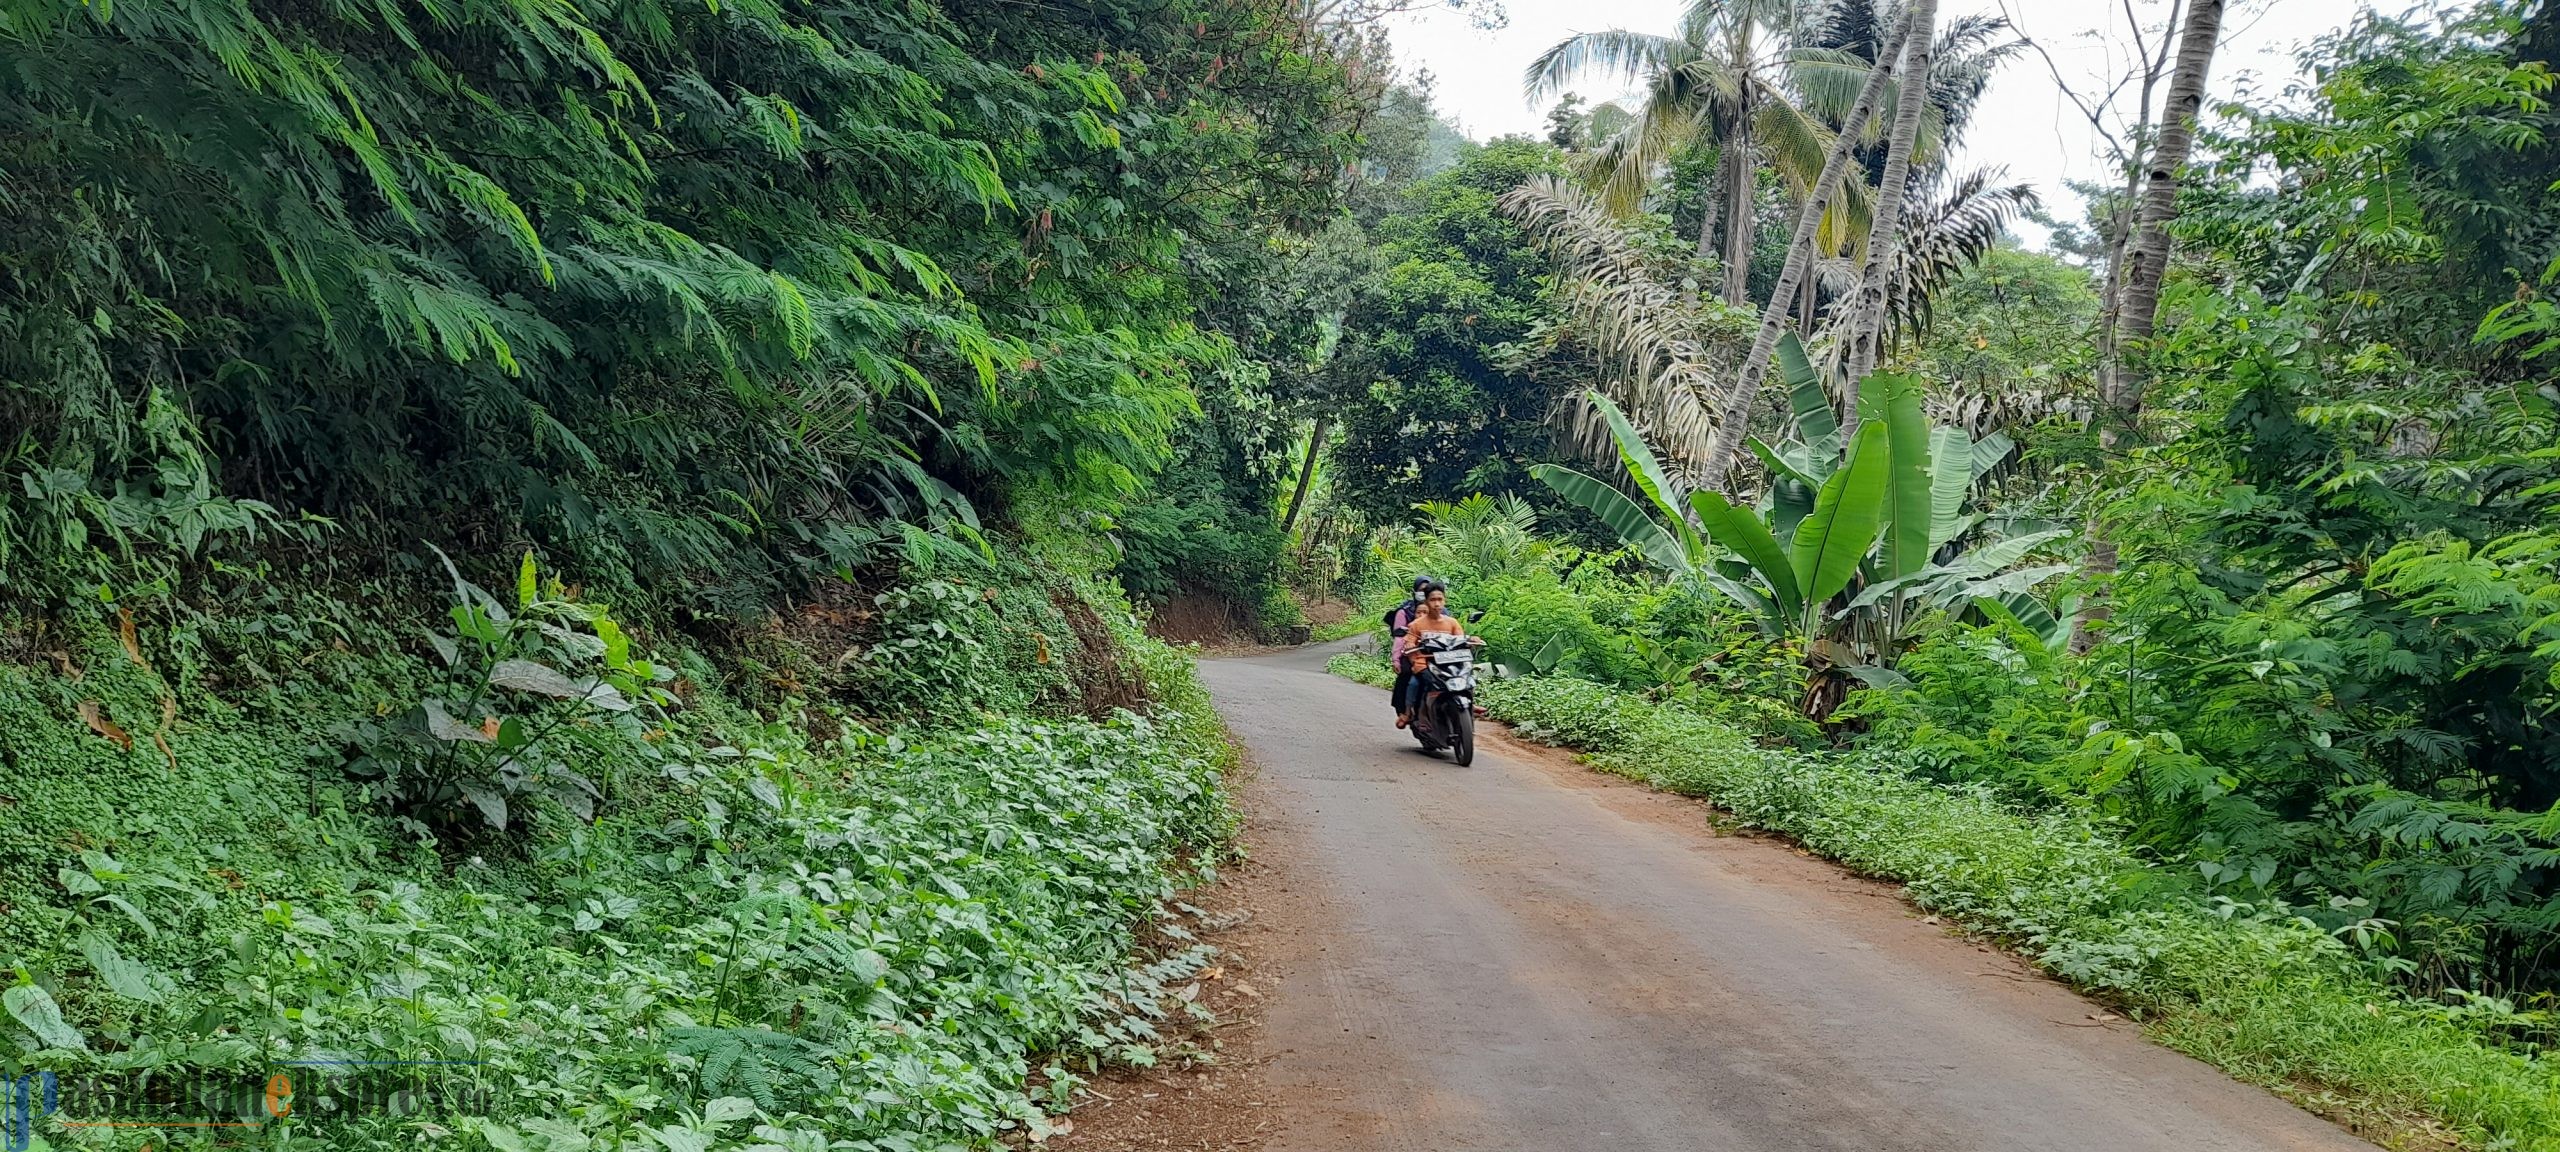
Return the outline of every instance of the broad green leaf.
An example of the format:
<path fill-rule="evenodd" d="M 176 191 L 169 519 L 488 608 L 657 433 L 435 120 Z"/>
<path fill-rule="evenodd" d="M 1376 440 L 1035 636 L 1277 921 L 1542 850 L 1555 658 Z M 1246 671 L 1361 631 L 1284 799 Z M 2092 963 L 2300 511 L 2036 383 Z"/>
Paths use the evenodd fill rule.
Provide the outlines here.
<path fill-rule="evenodd" d="M 1799 526 L 1792 542 L 1792 566 L 1805 602 L 1819 605 L 1846 587 L 1875 540 L 1881 524 L 1890 462 L 1889 432 L 1882 421 L 1863 422 L 1843 467 L 1832 475 L 1817 495 L 1814 509 Z"/>
<path fill-rule="evenodd" d="M 640 1129 L 669 1152 L 710 1152 L 714 1139 L 710 1134 L 670 1125 L 661 1127 L 650 1127 L 644 1126 Z"/>
<path fill-rule="evenodd" d="M 466 1119 L 466 1123 L 496 1152 L 530 1152 L 530 1148 L 514 1129 L 482 1118 Z"/>
<path fill-rule="evenodd" d="M 1809 490 L 1818 486 L 1822 480 L 1799 465 L 1803 462 L 1783 455 L 1757 436 L 1746 439 L 1746 446 L 1764 463 L 1774 478 L 1786 478 L 1804 486 Z"/>
<path fill-rule="evenodd" d="M 1916 377 L 1900 374 L 1877 374 L 1883 389 L 1883 406 L 1889 446 L 1889 479 L 1885 510 L 1886 524 L 1882 541 L 1882 571 L 1889 579 L 1919 572 L 1930 560 L 1934 505 L 1933 479 L 1930 467 L 1930 429 L 1922 409 L 1921 383 Z"/>
<path fill-rule="evenodd" d="M 2069 626 L 2029 591 L 2011 591 L 1975 599 L 1973 603 L 1989 620 L 2015 622 L 2037 637 L 2050 649 L 2058 649 L 2068 642 Z"/>
<path fill-rule="evenodd" d="M 1934 428 L 1929 450 L 1931 502 L 1930 546 L 1933 551 L 1947 543 L 1960 533 L 1963 520 L 1963 503 L 1972 481 L 1972 439 L 1967 431 L 1959 427 Z"/>
<path fill-rule="evenodd" d="M 493 742 L 494 736 L 480 726 L 465 723 L 455 718 L 441 701 L 429 698 L 420 702 L 429 734 L 440 740 L 482 743 Z"/>
<path fill-rule="evenodd" d="M 92 934 L 83 936 L 80 941 L 81 952 L 92 968 L 113 992 L 125 998 L 146 1003 L 160 1003 L 165 997 L 154 981 L 152 972 L 146 965 L 123 956 L 111 941 L 102 936 Z"/>
<path fill-rule="evenodd" d="M 34 984 L 19 984 L 0 993 L 0 1007 L 34 1034 L 39 1043 L 49 1048 L 86 1050 L 87 1046 L 81 1034 L 66 1023 L 58 1005 L 46 990 Z"/>
<path fill-rule="evenodd" d="M 538 572 L 536 560 L 532 552 L 528 550 L 522 555 L 517 576 L 517 608 L 522 609 L 531 605 L 538 594 Z"/>
<path fill-rule="evenodd" d="M 2025 592 L 2044 582 L 2066 574 L 2073 570 L 2071 565 L 2057 564 L 2007 571 L 1969 585 L 1965 591 L 1976 597 L 1988 596 L 1996 598 L 2013 592 Z"/>
<path fill-rule="evenodd" d="M 1793 424 L 1799 437 L 1809 445 L 1838 434 L 1838 422 L 1818 373 L 1810 361 L 1798 337 L 1792 332 L 1780 336 L 1776 353 L 1783 380 L 1789 394 Z"/>
<path fill-rule="evenodd" d="M 1691 506 L 1704 530 L 1719 543 L 1739 556 L 1762 576 L 1782 610 L 1791 614 L 1802 608 L 1802 590 L 1787 555 L 1760 519 L 1748 511 L 1734 507 L 1719 492 L 1703 491 L 1691 495 Z"/>
<path fill-rule="evenodd" d="M 96 902 L 105 904 L 123 913 L 143 930 L 146 937 L 156 939 L 158 929 L 151 919 L 136 905 L 122 895 L 108 893 L 94 898 Z"/>
<path fill-rule="evenodd" d="M 1551 635 L 1532 656 L 1530 662 L 1533 669 L 1542 675 L 1548 673 L 1561 664 L 1567 652 L 1564 632 L 1559 631 Z"/>
<path fill-rule="evenodd" d="M 1901 673 L 1889 668 L 1876 665 L 1861 664 L 1846 667 L 1846 671 L 1869 688 L 1888 690 L 1905 690 L 1913 687 L 1912 681 Z"/>
<path fill-rule="evenodd" d="M 1586 392 L 1587 399 L 1603 416 L 1617 445 L 1621 459 L 1636 485 L 1654 504 L 1657 513 L 1667 519 L 1678 519 L 1677 502 L 1683 489 L 1665 471 L 1644 440 L 1617 405 L 1597 390 Z"/>
<path fill-rule="evenodd" d="M 1711 588 L 1753 611 L 1759 619 L 1764 632 L 1773 636 L 1786 636 L 1796 625 L 1796 615 L 1783 609 L 1765 593 L 1723 573 L 1702 570 L 1700 579 Z"/>
<path fill-rule="evenodd" d="M 1967 552 L 1950 565 L 1973 575 L 1988 575 L 2022 559 L 2042 545 L 2070 534 L 2069 529 L 2049 529 L 1994 541 Z"/>
<path fill-rule="evenodd" d="M 629 661 L 629 643 L 626 635 L 612 618 L 599 615 L 592 623 L 596 635 L 604 643 L 602 658 L 608 668 L 622 669 Z"/>
<path fill-rule="evenodd" d="M 1978 480 L 2005 459 L 2015 448 L 2014 442 L 2005 434 L 1993 432 L 1972 444 L 1972 479 Z"/>
<path fill-rule="evenodd" d="M 1590 510 L 1617 533 L 1624 543 L 1664 570 L 1679 572 L 1689 569 L 1688 555 L 1681 543 L 1627 496 L 1609 484 L 1573 469 L 1544 464 L 1532 467 L 1530 473 L 1568 499 Z"/>

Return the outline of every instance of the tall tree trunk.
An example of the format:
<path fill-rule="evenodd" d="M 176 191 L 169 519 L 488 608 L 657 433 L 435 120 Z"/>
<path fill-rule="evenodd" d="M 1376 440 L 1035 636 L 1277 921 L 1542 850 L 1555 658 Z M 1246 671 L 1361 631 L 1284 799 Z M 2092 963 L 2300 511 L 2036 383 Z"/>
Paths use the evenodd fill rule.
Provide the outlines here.
<path fill-rule="evenodd" d="M 2159 138 L 2144 167 L 2139 204 L 2126 206 L 2131 218 L 2121 269 L 2110 268 L 2111 298 L 2099 330 L 2099 431 L 2102 446 L 2112 450 L 2129 443 L 2135 435 L 2148 382 L 2147 345 L 2155 331 L 2159 297 L 2172 244 L 2167 227 L 2174 218 L 2180 173 L 2189 155 L 2224 8 L 2223 0 L 2193 0 L 2185 21 L 2161 119 Z M 2101 524 L 2093 524 L 2081 569 L 2102 591 L 2073 623 L 2072 648 L 2083 652 L 2094 642 L 2089 625 L 2107 619 L 2109 608 L 2102 598 L 2107 580 L 2118 570 L 2118 548 Z"/>
<path fill-rule="evenodd" d="M 2189 156 L 2224 8 L 2223 0 L 2194 0 L 2187 14 L 2161 120 L 2159 140 L 2146 165 L 2139 207 L 2135 216 L 2116 311 L 2101 332 L 2100 397 L 2102 442 L 2112 447 L 2130 437 L 2141 410 L 2149 373 L 2143 361 L 2156 324 L 2159 296 L 2172 243 L 2167 228 L 2175 216 L 2180 174 Z"/>
<path fill-rule="evenodd" d="M 1317 417 L 1311 433 L 1301 470 L 1291 499 L 1279 527 L 1284 540 L 1300 512 L 1315 473 L 1322 448 L 1329 430 L 1330 414 L 1322 414 Z"/>
<path fill-rule="evenodd" d="M 1753 206 L 1757 184 L 1748 108 L 1737 115 L 1730 137 L 1733 160 L 1725 186 L 1723 261 L 1724 265 L 1723 299 L 1729 304 L 1739 307 L 1748 303 L 1748 276 L 1754 238 Z"/>
<path fill-rule="evenodd" d="M 1719 158 L 1702 197 L 1702 217 L 1697 243 L 1697 256 L 1702 259 L 1718 256 L 1722 248 L 1721 209 L 1732 179 L 1732 170 L 1738 154 L 1729 126 L 1718 133 Z"/>
<path fill-rule="evenodd" d="M 1881 359 L 1886 327 L 1888 281 L 1904 237 L 1900 225 L 1918 132 L 1928 94 L 1926 80 L 1931 64 L 1936 0 L 1913 0 L 1908 9 L 1910 25 L 1905 37 L 1898 100 L 1885 163 L 1873 209 L 1864 268 L 1851 310 L 1847 353 L 1848 379 L 1863 379 Z"/>
<path fill-rule="evenodd" d="M 1908 26 L 1906 16 L 1865 81 L 1849 116 L 1842 126 L 1822 170 L 1801 207 L 1786 260 L 1762 314 L 1760 329 L 1742 365 L 1735 384 L 1719 406 L 1716 423 L 1702 465 L 1702 483 L 1729 490 L 1728 477 L 1747 432 L 1748 416 L 1785 325 L 1794 296 L 1807 273 L 1820 221 L 1850 162 L 1856 140 L 1871 117 L 1893 69 L 1889 62 L 1899 55 Z"/>

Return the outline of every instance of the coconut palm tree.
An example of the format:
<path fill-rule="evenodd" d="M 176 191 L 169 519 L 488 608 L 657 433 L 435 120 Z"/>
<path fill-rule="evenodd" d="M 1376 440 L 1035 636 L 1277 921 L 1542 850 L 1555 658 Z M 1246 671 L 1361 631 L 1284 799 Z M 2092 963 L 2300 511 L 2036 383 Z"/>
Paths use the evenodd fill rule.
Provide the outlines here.
<path fill-rule="evenodd" d="M 1801 189 L 1814 183 L 1832 143 L 1820 112 L 1839 119 L 1869 71 L 1866 62 L 1847 52 L 1787 48 L 1785 31 L 1792 23 L 1793 0 L 1689 0 L 1675 36 L 1616 29 L 1573 35 L 1551 48 L 1528 68 L 1524 85 L 1531 99 L 1545 98 L 1588 74 L 1619 75 L 1640 84 L 1644 95 L 1629 125 L 1596 149 L 1590 163 L 1610 209 L 1624 214 L 1638 207 L 1659 168 L 1681 149 L 1703 141 L 1718 147 L 1719 158 L 1697 247 L 1701 257 L 1720 254 L 1724 270 L 1723 297 L 1731 304 L 1744 304 L 1752 243 L 1754 173 L 1764 162 Z"/>

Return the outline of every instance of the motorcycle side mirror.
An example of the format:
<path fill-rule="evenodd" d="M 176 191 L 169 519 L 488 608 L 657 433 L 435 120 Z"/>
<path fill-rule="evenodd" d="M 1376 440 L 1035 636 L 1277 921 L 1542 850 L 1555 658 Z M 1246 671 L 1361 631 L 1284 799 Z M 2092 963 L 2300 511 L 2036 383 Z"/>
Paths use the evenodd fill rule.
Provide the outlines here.
<path fill-rule="evenodd" d="M 1482 609 L 1477 609 L 1469 613 L 1466 617 L 1466 622 L 1471 624 L 1479 622 L 1483 619 L 1486 614 L 1486 610 Z"/>

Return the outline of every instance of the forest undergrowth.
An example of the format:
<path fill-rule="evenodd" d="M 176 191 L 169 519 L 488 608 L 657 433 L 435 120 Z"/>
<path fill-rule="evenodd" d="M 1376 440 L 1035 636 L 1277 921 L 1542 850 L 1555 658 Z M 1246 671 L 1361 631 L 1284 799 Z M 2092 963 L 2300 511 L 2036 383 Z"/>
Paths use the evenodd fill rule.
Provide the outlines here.
<path fill-rule="evenodd" d="M 168 632 L 104 612 L 83 628 L 29 631 L 42 662 L 0 669 L 0 962 L 14 973 L 7 1015 L 34 1042 L 21 1070 L 51 1072 L 61 1092 L 52 1116 L 35 1106 L 31 1148 L 159 1148 L 204 1122 L 255 1122 L 258 1146 L 584 1148 L 959 1149 L 1036 1133 L 1102 1062 L 1153 1060 L 1170 985 L 1209 961 L 1205 945 L 1132 957 L 1180 887 L 1212 874 L 1234 831 L 1218 775 L 1229 753 L 1185 655 L 1145 636 L 1110 585 L 982 567 L 905 573 L 867 605 L 842 656 L 783 626 L 724 651 L 620 623 L 526 561 L 519 588 L 494 596 L 456 578 L 452 617 L 431 624 L 308 592 L 285 613 L 208 616 Z M 278 1115 L 270 1077 L 299 1076 Z M 411 1116 L 383 1093 L 413 1091 Z"/>

